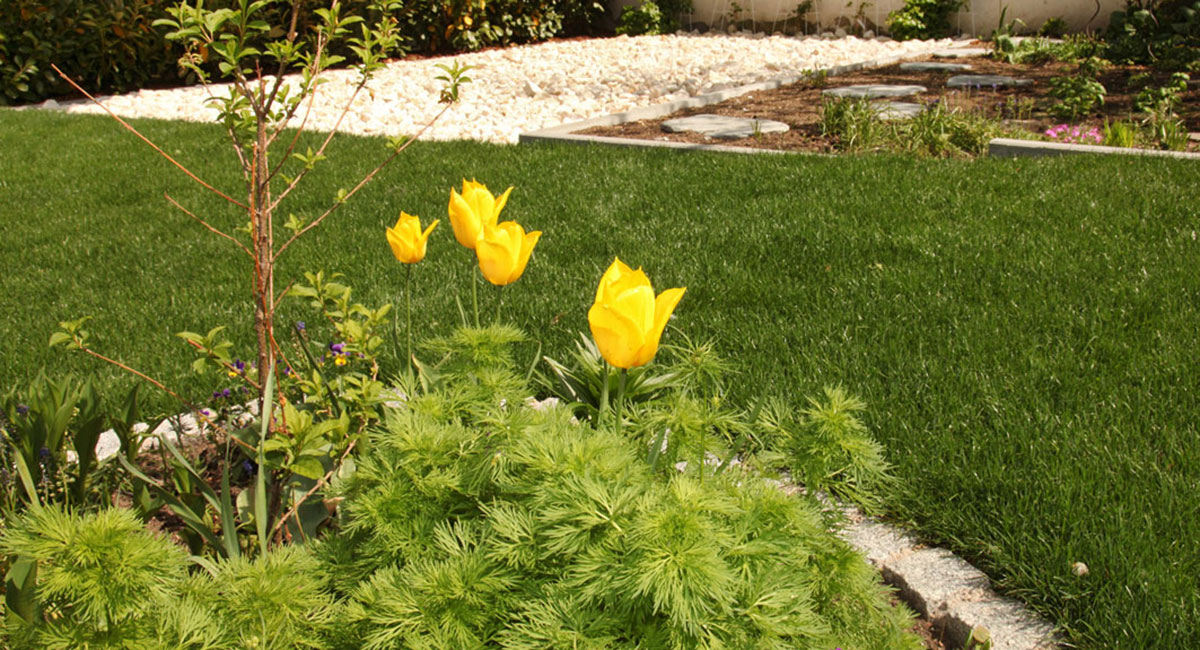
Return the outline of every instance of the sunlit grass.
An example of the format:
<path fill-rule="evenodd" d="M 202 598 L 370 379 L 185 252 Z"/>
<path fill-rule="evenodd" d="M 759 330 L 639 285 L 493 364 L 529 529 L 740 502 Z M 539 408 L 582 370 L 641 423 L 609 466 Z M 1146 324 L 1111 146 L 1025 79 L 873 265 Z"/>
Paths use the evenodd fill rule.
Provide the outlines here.
<path fill-rule="evenodd" d="M 1200 250 L 1195 163 L 1117 158 L 960 162 L 884 157 L 828 158 L 683 154 L 570 147 L 502 147 L 468 143 L 417 144 L 358 197 L 284 256 L 280 285 L 310 270 L 341 271 L 368 306 L 400 299 L 404 278 L 383 237 L 400 210 L 443 221 L 415 273 L 418 335 L 444 333 L 460 320 L 455 296 L 470 304 L 471 253 L 454 242 L 445 213 L 449 188 L 472 176 L 497 190 L 516 186 L 504 215 L 545 233 L 523 278 L 505 290 L 505 315 L 562 356 L 582 329 L 597 280 L 615 255 L 649 273 L 658 288 L 688 287 L 672 325 L 698 339 L 711 338 L 742 368 L 734 396 L 747 401 L 764 390 L 801 403 L 826 385 L 841 384 L 868 401 L 868 420 L 903 480 L 890 501 L 892 513 L 986 568 L 1004 591 L 1024 599 L 1068 629 L 1074 642 L 1090 648 L 1200 648 L 1200 401 L 1196 396 L 1200 365 Z M 57 321 L 89 315 L 96 347 L 197 396 L 212 389 L 189 374 L 190 353 L 172 333 L 227 324 L 238 341 L 250 345 L 249 260 L 166 204 L 163 191 L 226 229 L 238 226 L 236 214 L 106 119 L 2 111 L 0 161 L 0 295 L 4 295 L 0 382 L 17 386 L 40 369 L 96 372 L 127 385 L 114 370 L 45 346 Z M 300 190 L 288 211 L 312 217 L 381 159 L 382 140 L 338 137 L 327 165 Z M 139 121 L 146 132 L 213 183 L 234 192 L 240 185 L 219 132 L 208 126 Z M 483 287 L 483 312 L 490 315 L 495 294 Z M 1087 578 L 1071 573 L 1073 561 L 1089 565 Z M 283 320 L 309 318 L 296 304 Z"/>

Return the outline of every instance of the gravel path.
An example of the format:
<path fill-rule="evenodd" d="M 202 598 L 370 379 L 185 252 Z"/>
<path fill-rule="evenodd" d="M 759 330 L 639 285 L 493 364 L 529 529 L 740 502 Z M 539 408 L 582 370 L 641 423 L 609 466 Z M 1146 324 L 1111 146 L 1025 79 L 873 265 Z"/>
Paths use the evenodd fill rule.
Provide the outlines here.
<path fill-rule="evenodd" d="M 850 36 L 832 40 L 813 37 L 681 34 L 561 41 L 438 58 L 389 63 L 356 99 L 340 130 L 367 135 L 412 135 L 438 111 L 439 71 L 434 64 L 456 60 L 476 67 L 467 74 L 474 80 L 462 88 L 461 101 L 425 134 L 424 139 L 468 139 L 515 144 L 520 133 L 809 70 L 947 47 L 952 41 L 918 41 L 864 40 Z M 122 116 L 211 121 L 216 112 L 202 104 L 207 91 L 199 86 L 164 90 L 146 90 L 102 99 L 110 109 Z M 352 70 L 329 71 L 306 127 L 318 130 L 330 130 L 357 80 Z M 49 102 L 37 106 L 88 114 L 102 111 L 88 102 Z M 226 94 L 221 86 L 212 86 L 215 95 Z"/>

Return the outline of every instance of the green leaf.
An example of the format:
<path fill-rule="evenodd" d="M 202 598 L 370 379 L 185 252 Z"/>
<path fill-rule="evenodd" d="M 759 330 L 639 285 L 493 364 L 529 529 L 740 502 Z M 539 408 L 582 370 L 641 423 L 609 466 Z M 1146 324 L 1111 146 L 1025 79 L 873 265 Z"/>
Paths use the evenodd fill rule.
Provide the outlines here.
<path fill-rule="evenodd" d="M 34 623 L 36 608 L 37 560 L 27 557 L 19 557 L 12 564 L 5 577 L 5 600 L 9 610 L 31 625 Z"/>

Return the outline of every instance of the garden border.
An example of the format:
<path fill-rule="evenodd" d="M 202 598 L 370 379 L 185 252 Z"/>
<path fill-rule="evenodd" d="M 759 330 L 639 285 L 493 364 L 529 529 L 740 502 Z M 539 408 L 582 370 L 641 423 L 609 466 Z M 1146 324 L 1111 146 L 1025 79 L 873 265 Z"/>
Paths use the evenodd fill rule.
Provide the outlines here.
<path fill-rule="evenodd" d="M 998 595 L 985 574 L 947 549 L 924 545 L 902 528 L 868 517 L 854 506 L 842 508 L 850 523 L 837 534 L 866 557 L 867 561 L 879 571 L 884 581 L 898 590 L 898 597 L 931 625 L 936 636 L 950 650 L 965 648 L 976 628 L 985 628 L 993 650 L 1049 650 L 1058 648 L 1061 640 L 1054 626 L 1032 612 L 1018 601 Z"/>
<path fill-rule="evenodd" d="M 825 155 L 808 152 L 785 151 L 726 145 L 647 140 L 606 136 L 579 135 L 575 132 L 596 127 L 614 126 L 635 121 L 664 117 L 687 108 L 700 108 L 751 92 L 775 89 L 804 79 L 806 74 L 781 77 L 677 100 L 519 134 L 518 144 L 532 144 L 549 142 L 604 145 L 641 148 L 658 148 L 685 151 L 705 151 L 747 154 L 780 154 Z M 996 138 L 989 141 L 986 156 L 996 158 L 1041 157 L 1084 154 L 1125 155 L 1200 160 L 1200 153 L 1074 144 L 1004 138 Z M 969 40 L 952 45 L 819 70 L 831 77 L 860 70 L 883 67 L 909 59 L 947 51 L 972 49 Z"/>
<path fill-rule="evenodd" d="M 576 135 L 577 131 L 595 127 L 614 126 L 629 122 L 662 117 L 686 108 L 697 108 L 717 103 L 751 92 L 773 89 L 800 81 L 810 74 L 806 72 L 716 91 L 674 101 L 637 108 L 626 111 L 519 134 L 518 144 L 557 142 L 674 149 L 679 150 L 712 151 L 735 153 L 800 153 L 711 144 L 699 144 L 584 135 Z M 971 48 L 972 41 L 957 41 L 949 45 L 942 45 L 908 53 L 817 70 L 816 74 L 825 74 L 832 77 L 860 70 L 883 67 L 906 60 L 957 50 Z"/>
<path fill-rule="evenodd" d="M 1134 148 L 1073 144 L 1043 141 L 1033 141 L 1003 138 L 990 140 L 987 153 L 989 157 L 1011 158 L 1024 157 L 1038 157 L 1089 154 L 1121 155 L 1200 160 L 1200 153 Z"/>

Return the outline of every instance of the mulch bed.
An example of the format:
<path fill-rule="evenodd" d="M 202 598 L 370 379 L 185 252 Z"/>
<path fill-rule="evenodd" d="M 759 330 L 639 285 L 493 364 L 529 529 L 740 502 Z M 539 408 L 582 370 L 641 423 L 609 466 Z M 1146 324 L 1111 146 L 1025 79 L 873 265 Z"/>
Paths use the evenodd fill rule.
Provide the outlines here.
<path fill-rule="evenodd" d="M 1048 114 L 1045 109 L 1057 100 L 1049 96 L 1051 78 L 1070 75 L 1076 70 L 1076 65 L 1054 62 L 1038 65 L 1007 64 L 983 57 L 960 59 L 935 59 L 927 57 L 915 60 L 971 64 L 972 69 L 964 72 L 922 72 L 901 70 L 899 64 L 827 78 L 823 85 L 806 80 L 768 91 L 757 91 L 704 107 L 686 109 L 665 117 L 585 130 L 577 134 L 649 140 L 725 145 L 776 150 L 830 153 L 836 151 L 836 142 L 821 133 L 821 91 L 826 88 L 863 84 L 900 84 L 925 86 L 928 92 L 893 100 L 904 102 L 944 102 L 950 107 L 1002 119 L 1008 127 L 1038 133 L 1064 121 Z M 775 120 L 791 126 L 787 133 L 767 134 L 736 140 L 720 140 L 696 133 L 666 133 L 660 126 L 663 120 L 699 114 L 712 114 Z M 1154 87 L 1164 85 L 1170 75 L 1141 66 L 1111 66 L 1097 77 L 1109 92 L 1100 113 L 1079 122 L 1087 127 L 1096 126 L 1103 132 L 1104 119 L 1115 121 L 1133 117 L 1133 100 L 1139 87 L 1129 88 L 1129 77 L 1138 73 L 1150 73 Z M 955 74 L 993 74 L 1033 80 L 1032 86 L 1013 88 L 947 89 L 944 82 Z M 1193 83 L 1181 97 L 1180 115 L 1189 131 L 1200 131 L 1200 87 Z M 1031 115 L 1014 115 L 1017 106 L 1029 107 L 1030 101 L 1033 109 Z M 1192 141 L 1189 150 L 1200 150 L 1200 143 Z"/>

